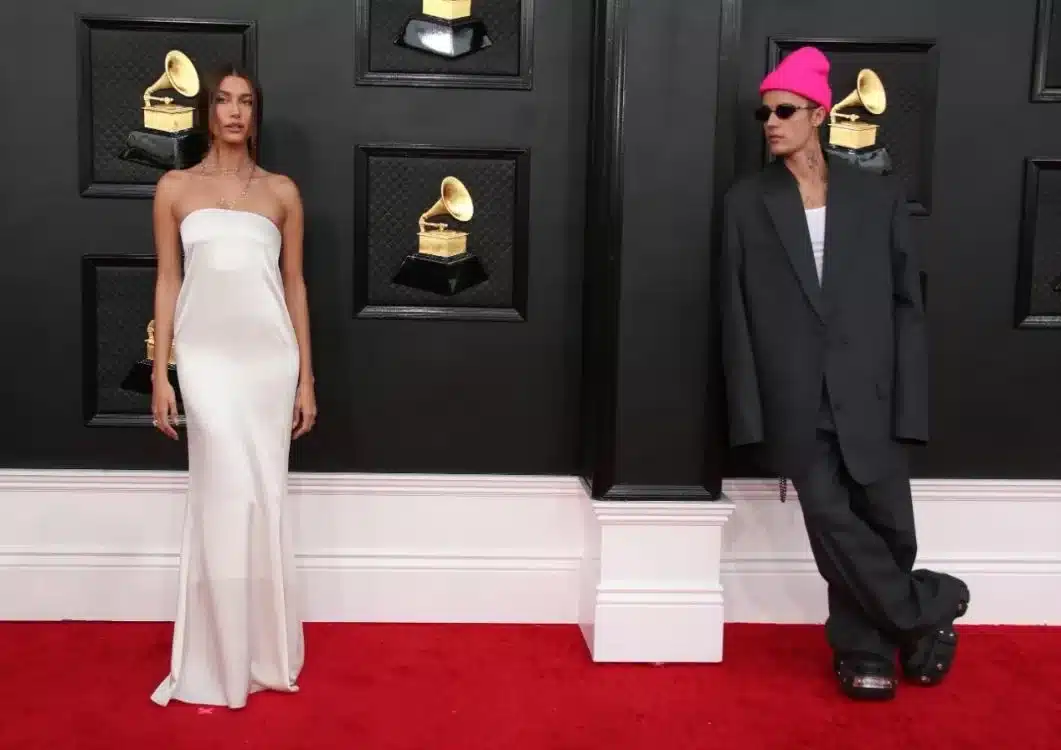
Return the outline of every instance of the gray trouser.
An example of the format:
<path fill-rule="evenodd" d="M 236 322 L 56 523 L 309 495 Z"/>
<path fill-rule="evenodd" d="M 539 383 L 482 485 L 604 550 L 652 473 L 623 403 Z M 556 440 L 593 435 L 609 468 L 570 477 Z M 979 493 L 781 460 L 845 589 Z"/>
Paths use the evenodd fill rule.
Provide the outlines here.
<path fill-rule="evenodd" d="M 893 659 L 898 645 L 916 636 L 921 631 L 953 617 L 961 595 L 958 580 L 925 570 L 913 571 L 917 545 L 909 478 L 905 463 L 883 479 L 867 486 L 856 483 L 846 471 L 826 400 L 812 458 L 805 471 L 791 478 L 800 502 L 814 558 L 819 571 L 828 584 L 829 617 L 826 626 L 827 642 L 838 653 L 860 652 Z"/>

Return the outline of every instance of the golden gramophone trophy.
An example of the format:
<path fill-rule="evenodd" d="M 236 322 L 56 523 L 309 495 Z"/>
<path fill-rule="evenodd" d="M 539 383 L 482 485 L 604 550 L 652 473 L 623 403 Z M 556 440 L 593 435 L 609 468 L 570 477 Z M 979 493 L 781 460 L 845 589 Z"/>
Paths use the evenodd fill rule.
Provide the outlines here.
<path fill-rule="evenodd" d="M 424 52 L 449 59 L 456 59 L 476 52 L 493 45 L 483 21 L 471 15 L 472 0 L 422 0 L 422 13 L 409 18 L 395 41 L 396 45 Z"/>
<path fill-rule="evenodd" d="M 154 319 L 147 324 L 146 357 L 135 363 L 121 384 L 122 389 L 151 396 L 152 390 L 152 379 L 154 367 L 155 351 L 155 341 L 154 336 L 155 328 Z M 181 397 L 176 366 L 175 347 L 171 347 L 167 370 L 168 379 L 174 388 L 177 401 L 181 402 Z"/>
<path fill-rule="evenodd" d="M 854 105 L 860 106 L 872 115 L 880 115 L 886 110 L 886 94 L 882 82 L 876 73 L 869 69 L 862 69 L 858 74 L 855 90 L 830 109 L 829 136 L 826 152 L 848 161 L 864 169 L 883 174 L 890 173 L 892 165 L 891 158 L 884 146 L 877 144 L 879 125 L 861 120 L 858 114 L 840 112 Z"/>
<path fill-rule="evenodd" d="M 485 280 L 487 275 L 481 261 L 467 250 L 468 232 L 450 229 L 446 223 L 426 221 L 437 216 L 448 216 L 463 222 L 470 221 L 474 212 L 472 198 L 463 183 L 455 177 L 447 176 L 441 183 L 441 196 L 436 203 L 419 217 L 418 251 L 406 257 L 393 281 L 398 284 L 447 296 L 454 295 Z"/>
<path fill-rule="evenodd" d="M 198 162 L 207 148 L 205 135 L 195 122 L 196 107 L 178 103 L 171 97 L 154 95 L 159 91 L 172 90 L 186 98 L 193 98 L 198 95 L 200 84 L 198 73 L 189 57 L 179 50 L 170 50 L 165 57 L 163 74 L 143 92 L 143 127 L 128 133 L 125 148 L 120 156 L 124 160 L 163 170 L 186 168 Z"/>

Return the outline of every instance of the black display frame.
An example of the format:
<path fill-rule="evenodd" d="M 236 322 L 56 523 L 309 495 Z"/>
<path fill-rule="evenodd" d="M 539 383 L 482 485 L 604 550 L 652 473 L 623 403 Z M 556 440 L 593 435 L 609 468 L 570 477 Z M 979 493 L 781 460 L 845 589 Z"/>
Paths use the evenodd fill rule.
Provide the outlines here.
<path fill-rule="evenodd" d="M 148 254 L 90 254 L 81 257 L 81 296 L 82 348 L 81 376 L 83 421 L 86 427 L 152 427 L 153 416 L 149 406 L 146 412 L 101 412 L 99 406 L 99 385 L 96 375 L 98 364 L 98 342 L 99 308 L 97 302 L 98 276 L 101 269 L 117 268 L 155 269 L 157 265 L 156 255 Z"/>
<path fill-rule="evenodd" d="M 906 205 L 911 216 L 930 216 L 932 208 L 934 151 L 936 138 L 936 118 L 938 91 L 938 73 L 939 65 L 938 42 L 935 38 L 913 37 L 818 37 L 776 35 L 768 38 L 766 69 L 771 71 L 780 61 L 783 50 L 813 45 L 827 55 L 831 52 L 848 53 L 864 49 L 882 53 L 917 53 L 925 56 L 925 87 L 932 95 L 932 100 L 923 108 L 926 126 L 923 130 L 920 158 L 921 171 L 915 176 L 921 200 L 909 199 Z M 768 160 L 768 149 L 763 147 L 763 164 Z M 839 97 L 846 96 L 849 91 L 833 92 Z"/>
<path fill-rule="evenodd" d="M 1036 314 L 1032 312 L 1030 298 L 1035 280 L 1034 275 L 1035 255 L 1038 236 L 1039 184 L 1042 173 L 1046 171 L 1061 171 L 1061 158 L 1029 157 L 1024 160 L 1024 182 L 1021 207 L 1020 232 L 1015 293 L 1014 326 L 1019 329 L 1061 329 L 1061 314 Z M 1053 282 L 1061 305 L 1061 274 Z"/>
<path fill-rule="evenodd" d="M 137 31 L 200 32 L 205 29 L 221 33 L 228 31 L 242 37 L 243 59 L 239 62 L 252 75 L 256 75 L 257 63 L 257 22 L 252 20 L 197 18 L 168 18 L 141 16 L 78 14 L 76 18 L 77 80 L 76 102 L 78 126 L 78 178 L 80 196 L 87 198 L 154 198 L 156 182 L 120 183 L 97 180 L 94 173 L 94 153 L 91 40 L 92 33 L 97 30 Z"/>
<path fill-rule="evenodd" d="M 460 147 L 420 144 L 372 143 L 355 146 L 354 208 L 353 317 L 360 319 L 403 319 L 460 321 L 526 322 L 528 314 L 528 280 L 530 232 L 530 185 L 531 151 L 529 147 Z M 397 156 L 411 158 L 512 159 L 516 164 L 514 207 L 512 305 L 507 307 L 482 307 L 430 305 L 378 305 L 369 303 L 368 273 L 369 255 L 368 241 L 369 227 L 369 160 L 376 155 Z"/>

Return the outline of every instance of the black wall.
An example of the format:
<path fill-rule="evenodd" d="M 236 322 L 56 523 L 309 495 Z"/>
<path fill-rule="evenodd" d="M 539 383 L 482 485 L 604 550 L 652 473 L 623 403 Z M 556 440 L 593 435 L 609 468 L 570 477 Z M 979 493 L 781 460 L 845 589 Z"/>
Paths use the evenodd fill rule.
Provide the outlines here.
<path fill-rule="evenodd" d="M 0 129 L 6 164 L 2 190 L 0 308 L 4 329 L 0 388 L 7 410 L 0 452 L 1 467 L 180 468 L 185 455 L 146 426 L 145 402 L 100 393 L 128 358 L 139 356 L 150 278 L 151 241 L 149 198 L 84 184 L 78 14 L 248 20 L 253 61 L 265 90 L 264 163 L 297 179 L 307 208 L 307 267 L 321 418 L 316 432 L 295 446 L 292 468 L 304 470 L 582 473 L 598 495 L 617 498 L 697 498 L 716 494 L 723 476 L 756 475 L 756 469 L 725 450 L 711 281 L 720 195 L 736 176 L 762 163 L 758 129 L 750 116 L 757 82 L 772 61 L 803 39 L 828 46 L 840 75 L 865 63 L 881 73 L 892 105 L 882 122 L 882 138 L 899 155 L 926 273 L 933 374 L 933 443 L 915 454 L 915 473 L 927 477 L 1058 477 L 1061 343 L 1061 257 L 1054 244 L 1061 222 L 1061 52 L 1061 19 L 1050 30 L 1040 19 L 1054 16 L 1052 3 L 918 0 L 890 3 L 769 0 L 535 1 L 526 24 L 512 18 L 513 0 L 478 0 L 508 47 L 462 81 L 394 77 L 407 60 L 367 48 L 355 25 L 364 4 L 181 0 L 171 3 L 55 0 L 0 8 L 0 81 L 8 94 Z M 482 252 L 506 270 L 461 304 L 399 293 L 385 282 L 402 234 L 373 225 L 379 201 L 394 203 L 455 167 L 479 182 L 473 196 L 488 209 L 471 236 L 489 238 Z"/>
<path fill-rule="evenodd" d="M 453 65 L 393 46 L 392 39 L 420 0 L 351 0 L 329 3 L 180 0 L 168 3 L 113 0 L 4 4 L 0 50 L 20 104 L 0 124 L 5 160 L 3 246 L 13 263 L 0 280 L 0 298 L 7 327 L 2 384 L 10 426 L 0 445 L 0 465 L 16 467 L 182 467 L 185 452 L 151 431 L 147 398 L 120 393 L 118 385 L 125 370 L 144 354 L 144 327 L 151 316 L 151 267 L 133 256 L 152 255 L 150 190 L 117 184 L 104 167 L 85 177 L 94 152 L 115 153 L 125 133 L 107 125 L 123 105 L 137 117 L 140 92 L 162 72 L 162 52 L 148 59 L 144 29 L 169 33 L 165 44 L 215 57 L 204 34 L 242 28 L 248 51 L 244 58 L 264 86 L 263 166 L 292 176 L 300 187 L 306 211 L 306 264 L 320 417 L 315 431 L 293 447 L 293 467 L 300 470 L 571 473 L 577 470 L 581 376 L 582 272 L 592 29 L 590 3 L 484 0 L 476 4 L 492 33 L 493 48 Z M 404 256 L 417 250 L 416 217 L 439 197 L 440 180 L 453 173 L 471 189 L 477 212 L 469 227 L 471 248 L 487 266 L 489 281 L 452 299 L 390 283 Z M 137 87 L 111 97 L 134 65 L 143 65 Z M 169 29 L 152 19 L 227 20 Z M 240 53 L 239 37 L 223 49 Z"/>

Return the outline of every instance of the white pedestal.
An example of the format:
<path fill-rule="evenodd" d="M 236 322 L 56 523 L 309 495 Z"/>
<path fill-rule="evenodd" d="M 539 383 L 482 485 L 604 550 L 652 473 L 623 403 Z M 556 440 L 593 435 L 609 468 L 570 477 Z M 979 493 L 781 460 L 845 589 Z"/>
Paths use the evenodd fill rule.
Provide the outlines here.
<path fill-rule="evenodd" d="M 585 523 L 586 537 L 580 576 L 579 622 L 594 662 L 721 662 L 723 651 L 724 604 L 720 576 L 723 526 L 735 508 L 726 498 L 715 502 L 651 502 L 593 501 L 587 498 Z"/>

